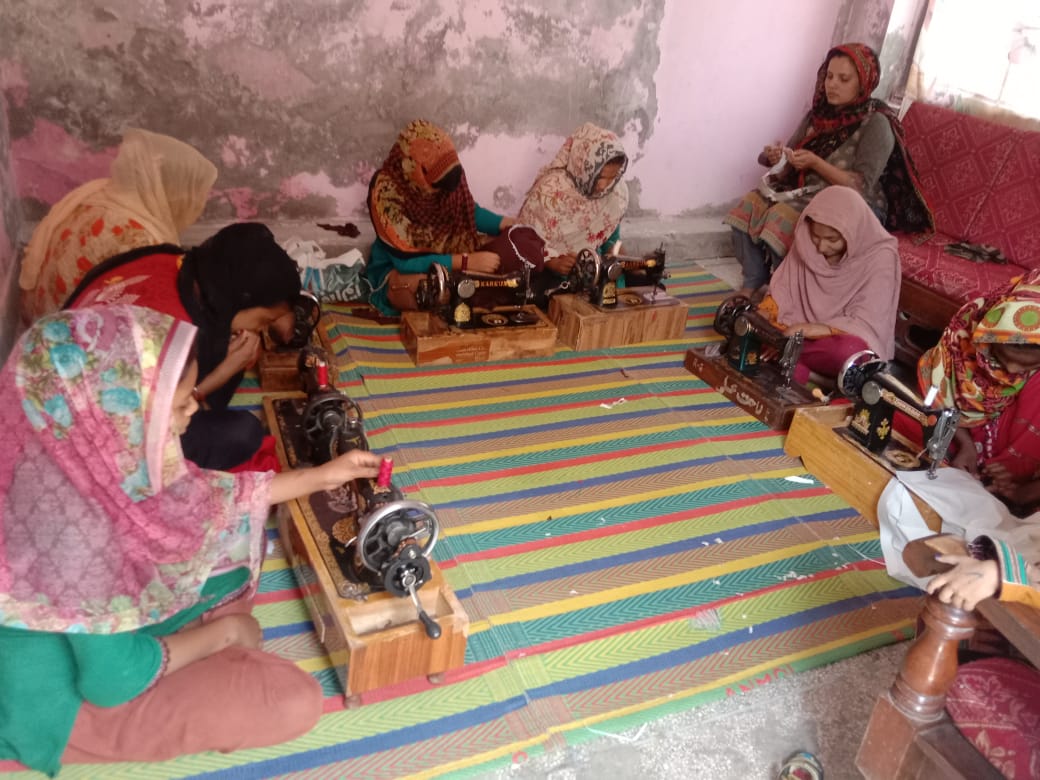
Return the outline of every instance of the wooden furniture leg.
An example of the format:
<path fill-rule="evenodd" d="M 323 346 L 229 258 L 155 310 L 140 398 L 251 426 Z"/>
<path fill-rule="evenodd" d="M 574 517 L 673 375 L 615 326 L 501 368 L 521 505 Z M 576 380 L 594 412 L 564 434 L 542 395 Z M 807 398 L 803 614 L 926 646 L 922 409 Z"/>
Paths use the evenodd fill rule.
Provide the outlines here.
<path fill-rule="evenodd" d="M 946 693 L 957 675 L 957 651 L 959 642 L 972 636 L 977 621 L 975 614 L 943 604 L 935 596 L 929 596 L 921 616 L 923 629 L 908 651 L 895 682 L 877 701 L 856 759 L 857 767 L 868 780 L 900 780 L 904 778 L 1001 778 L 1000 774 L 960 733 L 945 712 Z"/>

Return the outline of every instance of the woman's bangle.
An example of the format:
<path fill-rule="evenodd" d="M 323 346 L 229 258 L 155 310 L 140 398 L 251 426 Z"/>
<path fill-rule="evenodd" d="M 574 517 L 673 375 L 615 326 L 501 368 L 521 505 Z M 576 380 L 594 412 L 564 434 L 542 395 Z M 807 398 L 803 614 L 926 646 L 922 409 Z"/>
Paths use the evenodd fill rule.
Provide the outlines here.
<path fill-rule="evenodd" d="M 468 253 L 463 252 L 461 255 L 461 260 L 460 269 L 463 273 L 467 271 L 469 257 Z"/>
<path fill-rule="evenodd" d="M 205 394 L 201 393 L 198 386 L 194 386 L 191 393 L 193 399 L 199 404 L 203 403 L 205 399 Z"/>

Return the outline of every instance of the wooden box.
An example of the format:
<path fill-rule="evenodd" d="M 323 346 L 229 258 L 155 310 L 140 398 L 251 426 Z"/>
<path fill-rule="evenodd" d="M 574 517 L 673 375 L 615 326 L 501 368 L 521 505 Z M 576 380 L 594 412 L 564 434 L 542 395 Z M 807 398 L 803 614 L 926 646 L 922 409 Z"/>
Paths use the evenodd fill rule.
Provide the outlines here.
<path fill-rule="evenodd" d="M 577 295 L 555 295 L 550 300 L 549 317 L 559 330 L 559 340 L 574 350 L 597 350 L 651 341 L 675 340 L 684 336 L 689 307 L 678 299 L 659 291 L 651 304 L 650 299 L 651 287 L 619 288 L 617 308 L 605 310 L 591 304 L 585 297 Z"/>
<path fill-rule="evenodd" d="M 437 639 L 429 638 L 410 599 L 383 592 L 370 592 L 362 600 L 342 597 L 336 579 L 343 580 L 342 572 L 330 572 L 320 546 L 329 544 L 327 534 L 313 520 L 313 512 L 308 511 L 308 497 L 281 504 L 277 515 L 278 531 L 319 640 L 326 650 L 350 706 L 360 703 L 360 694 L 421 676 L 440 683 L 445 672 L 463 666 L 469 627 L 468 616 L 435 562 L 430 560 L 431 576 L 416 592 L 425 612 L 440 626 L 441 634 Z M 279 461 L 287 468 L 289 459 L 276 417 L 274 403 L 278 398 L 299 397 L 301 393 L 283 393 L 263 398 L 270 429 L 275 437 Z"/>
<path fill-rule="evenodd" d="M 441 627 L 441 636 L 434 640 L 427 636 L 410 599 L 397 597 L 385 592 L 370 594 L 364 602 L 340 597 L 296 501 L 291 501 L 278 512 L 279 533 L 320 641 L 325 648 L 349 704 L 359 704 L 358 697 L 365 692 L 422 676 L 438 683 L 445 671 L 463 666 L 468 632 L 468 617 L 450 586 L 445 582 L 437 564 L 431 560 L 431 578 L 417 592 L 423 608 Z"/>
<path fill-rule="evenodd" d="M 403 312 L 401 322 L 401 340 L 416 365 L 473 363 L 527 357 L 551 356 L 554 352 L 557 339 L 557 327 L 535 306 L 524 306 L 523 310 L 534 317 L 535 323 L 528 325 L 509 325 L 469 329 L 462 329 L 449 325 L 438 316 L 425 311 Z"/>
<path fill-rule="evenodd" d="M 257 366 L 262 391 L 267 392 L 299 391 L 303 389 L 298 369 L 299 349 L 278 349 L 266 333 L 263 338 L 263 347 Z M 328 354 L 330 362 L 334 360 L 334 356 L 328 344 L 323 328 L 319 325 L 311 335 L 311 345 L 324 350 Z M 330 364 L 330 376 L 334 370 L 334 366 Z"/>
<path fill-rule="evenodd" d="M 894 474 L 894 468 L 882 459 L 838 431 L 846 427 L 853 408 L 850 404 L 798 409 L 794 414 L 784 447 L 786 454 L 801 458 L 806 469 L 844 499 L 864 517 L 877 525 L 877 506 L 882 492 Z M 913 499 L 929 528 L 938 533 L 941 528 L 941 517 L 926 503 L 914 494 Z M 893 438 L 900 437 L 895 432 Z"/>
<path fill-rule="evenodd" d="M 779 387 L 780 373 L 773 364 L 763 364 L 756 376 L 746 376 L 730 366 L 725 357 L 713 350 L 693 348 L 688 350 L 684 363 L 687 370 L 701 378 L 720 393 L 766 425 L 776 430 L 784 430 L 788 428 L 796 410 L 809 406 L 821 406 L 821 401 L 813 396 L 801 385 L 793 384 L 781 391 Z"/>

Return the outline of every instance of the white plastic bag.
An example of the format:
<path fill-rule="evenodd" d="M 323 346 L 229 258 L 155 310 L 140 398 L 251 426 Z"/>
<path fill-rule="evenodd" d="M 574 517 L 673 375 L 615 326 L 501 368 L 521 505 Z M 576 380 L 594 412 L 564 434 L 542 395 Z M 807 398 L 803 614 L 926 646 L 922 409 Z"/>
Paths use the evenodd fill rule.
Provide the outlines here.
<path fill-rule="evenodd" d="M 297 263 L 300 269 L 301 283 L 304 290 L 313 294 L 322 302 L 342 302 L 363 300 L 365 298 L 364 257 L 359 249 L 352 249 L 341 255 L 331 258 L 327 257 L 324 251 L 315 241 L 292 237 L 283 244 L 283 248 Z"/>

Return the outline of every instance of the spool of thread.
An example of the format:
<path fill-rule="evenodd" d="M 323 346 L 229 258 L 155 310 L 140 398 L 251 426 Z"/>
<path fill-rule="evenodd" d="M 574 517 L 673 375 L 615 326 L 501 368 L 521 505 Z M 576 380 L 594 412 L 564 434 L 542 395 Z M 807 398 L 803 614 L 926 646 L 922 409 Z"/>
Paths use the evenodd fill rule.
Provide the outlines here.
<path fill-rule="evenodd" d="M 393 466 L 393 460 L 385 456 L 381 462 L 377 479 L 377 486 L 381 488 L 388 488 L 391 486 Z"/>

